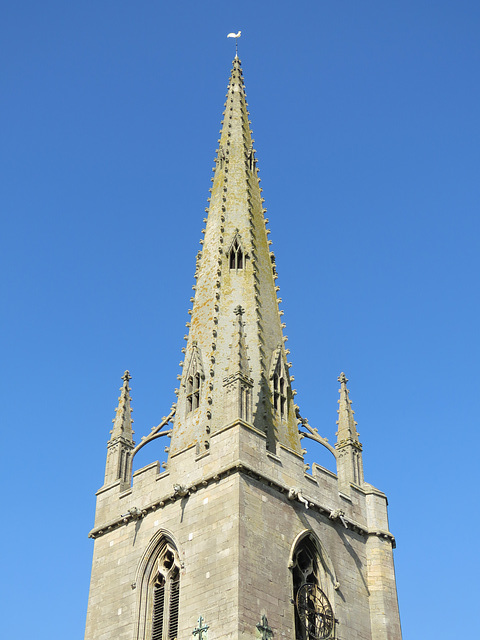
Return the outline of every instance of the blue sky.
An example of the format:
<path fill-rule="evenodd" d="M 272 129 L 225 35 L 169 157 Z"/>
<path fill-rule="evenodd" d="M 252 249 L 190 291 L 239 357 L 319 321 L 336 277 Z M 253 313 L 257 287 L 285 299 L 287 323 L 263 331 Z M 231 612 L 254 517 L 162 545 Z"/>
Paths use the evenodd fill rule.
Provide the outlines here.
<path fill-rule="evenodd" d="M 334 441 L 339 371 L 346 372 L 363 445 L 366 480 L 388 493 L 391 528 L 399 543 L 395 555 L 403 638 L 478 637 L 480 630 L 477 614 L 479 555 L 475 539 L 479 523 L 477 489 L 478 388 L 480 137 L 480 3 L 472 1 L 313 1 L 175 2 L 110 0 L 74 2 L 0 2 L 1 80 L 0 118 L 2 123 L 0 199 L 2 216 L 2 399 L 5 496 L 2 527 L 4 636 L 53 640 L 83 638 L 93 542 L 86 537 L 93 524 L 95 491 L 102 485 L 107 441 L 124 369 L 130 370 L 137 439 L 162 419 L 173 403 L 198 244 L 234 45 L 225 34 L 241 28 L 239 47 L 278 269 L 298 403 L 314 427 Z M 163 442 L 144 448 L 142 465 L 162 456 Z M 309 458 L 332 466 L 325 453 L 309 445 Z"/>

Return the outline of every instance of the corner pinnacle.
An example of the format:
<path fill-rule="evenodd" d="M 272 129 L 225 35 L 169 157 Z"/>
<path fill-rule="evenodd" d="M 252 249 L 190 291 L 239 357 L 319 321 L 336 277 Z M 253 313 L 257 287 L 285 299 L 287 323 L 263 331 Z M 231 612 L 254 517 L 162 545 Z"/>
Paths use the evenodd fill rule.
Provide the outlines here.
<path fill-rule="evenodd" d="M 120 389 L 120 393 L 118 405 L 116 409 L 116 414 L 113 423 L 113 428 L 111 434 L 111 440 L 121 437 L 132 442 L 132 437 L 133 435 L 132 426 L 133 421 L 131 417 L 132 409 L 130 404 L 131 402 L 129 382 L 132 377 L 127 369 L 122 376 L 123 384 Z"/>

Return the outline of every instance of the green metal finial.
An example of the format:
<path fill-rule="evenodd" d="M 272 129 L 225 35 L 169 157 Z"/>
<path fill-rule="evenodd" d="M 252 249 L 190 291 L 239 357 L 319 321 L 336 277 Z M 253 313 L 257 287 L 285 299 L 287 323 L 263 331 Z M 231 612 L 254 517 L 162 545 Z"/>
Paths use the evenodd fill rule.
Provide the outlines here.
<path fill-rule="evenodd" d="M 207 636 L 207 631 L 210 627 L 204 623 L 204 619 L 201 615 L 198 620 L 198 627 L 193 630 L 192 635 L 197 636 L 198 634 L 198 640 L 206 640 Z"/>
<path fill-rule="evenodd" d="M 273 636 L 273 632 L 271 628 L 269 627 L 267 618 L 264 613 L 262 616 L 261 622 L 256 625 L 257 629 L 260 631 L 261 635 L 261 640 L 270 640 Z"/>

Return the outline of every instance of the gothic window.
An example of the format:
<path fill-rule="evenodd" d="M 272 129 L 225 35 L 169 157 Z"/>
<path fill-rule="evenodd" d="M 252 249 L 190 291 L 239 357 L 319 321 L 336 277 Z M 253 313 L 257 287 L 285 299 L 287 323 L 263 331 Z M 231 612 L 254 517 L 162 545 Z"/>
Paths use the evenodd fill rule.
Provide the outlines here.
<path fill-rule="evenodd" d="M 273 375 L 273 404 L 275 412 L 282 418 L 286 417 L 287 407 L 287 389 L 285 377 L 285 372 L 281 362 L 281 358 L 279 358 Z"/>
<path fill-rule="evenodd" d="M 175 549 L 167 543 L 156 561 L 150 585 L 150 597 L 147 627 L 145 636 L 146 640 L 176 640 L 178 635 L 179 615 L 180 575 L 178 557 Z"/>
<path fill-rule="evenodd" d="M 241 246 L 237 237 L 236 237 L 230 249 L 229 256 L 229 268 L 236 271 L 244 269 L 244 254 L 242 250 Z"/>
<path fill-rule="evenodd" d="M 295 613 L 295 640 L 329 640 L 335 638 L 335 621 L 331 605 L 325 592 L 327 588 L 327 581 L 325 569 L 315 541 L 312 536 L 308 535 L 300 541 L 292 557 L 293 598 Z"/>
<path fill-rule="evenodd" d="M 187 382 L 187 414 L 195 410 L 199 407 L 200 401 L 200 391 L 201 377 L 199 371 L 188 377 Z"/>
<path fill-rule="evenodd" d="M 198 409 L 200 405 L 200 400 L 202 380 L 204 379 L 203 369 L 200 355 L 200 351 L 195 341 L 192 346 L 192 351 L 186 374 L 185 384 L 186 400 L 186 416 Z"/>

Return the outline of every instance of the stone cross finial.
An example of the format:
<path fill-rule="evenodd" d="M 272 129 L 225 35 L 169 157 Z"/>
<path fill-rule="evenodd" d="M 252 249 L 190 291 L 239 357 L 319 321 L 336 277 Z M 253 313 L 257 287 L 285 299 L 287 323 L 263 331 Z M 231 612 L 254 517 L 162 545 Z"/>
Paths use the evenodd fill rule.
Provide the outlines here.
<path fill-rule="evenodd" d="M 209 626 L 205 624 L 203 617 L 204 616 L 200 616 L 198 620 L 197 627 L 193 630 L 192 635 L 197 636 L 198 634 L 198 640 L 206 640 L 207 636 L 207 631 L 209 628 Z"/>
<path fill-rule="evenodd" d="M 122 378 L 124 381 L 128 383 L 131 379 L 132 378 L 128 370 L 126 370 L 123 375 Z"/>
<path fill-rule="evenodd" d="M 337 379 L 341 384 L 345 384 L 349 381 L 348 380 L 346 377 L 344 372 L 343 371 Z"/>
<path fill-rule="evenodd" d="M 245 312 L 245 310 L 241 307 L 243 306 L 239 305 L 234 309 L 234 314 L 242 316 Z"/>
<path fill-rule="evenodd" d="M 261 635 L 261 640 L 269 640 L 273 637 L 273 633 L 272 629 L 268 626 L 268 622 L 267 618 L 264 613 L 262 616 L 261 622 L 256 625 L 257 629 L 260 631 Z"/>

